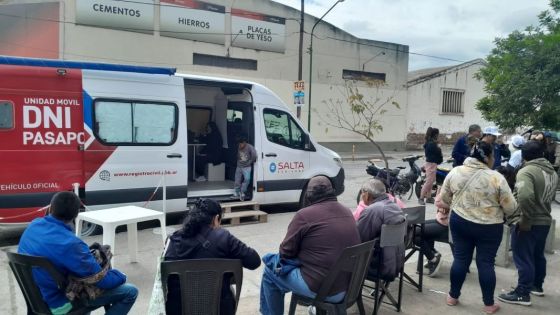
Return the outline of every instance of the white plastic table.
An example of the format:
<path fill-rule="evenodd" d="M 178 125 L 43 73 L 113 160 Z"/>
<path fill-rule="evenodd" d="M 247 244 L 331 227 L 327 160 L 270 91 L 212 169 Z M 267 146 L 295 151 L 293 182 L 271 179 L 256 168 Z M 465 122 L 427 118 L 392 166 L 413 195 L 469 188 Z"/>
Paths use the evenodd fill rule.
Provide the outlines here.
<path fill-rule="evenodd" d="M 152 220 L 159 220 L 161 228 L 161 233 L 164 244 L 167 236 L 165 222 L 165 213 L 136 206 L 124 206 L 113 208 L 93 211 L 81 212 L 76 219 L 76 235 L 80 238 L 81 232 L 82 221 L 87 221 L 102 226 L 103 230 L 103 245 L 110 245 L 114 255 L 115 251 L 115 233 L 118 226 L 127 224 L 129 254 L 131 262 L 136 262 L 138 249 L 137 242 L 137 223 Z"/>

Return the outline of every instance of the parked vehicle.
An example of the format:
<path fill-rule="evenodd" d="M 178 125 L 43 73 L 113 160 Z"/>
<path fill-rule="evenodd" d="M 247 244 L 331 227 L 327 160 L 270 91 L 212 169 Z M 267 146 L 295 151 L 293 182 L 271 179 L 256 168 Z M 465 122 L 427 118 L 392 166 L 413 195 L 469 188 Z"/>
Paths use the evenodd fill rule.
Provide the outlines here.
<path fill-rule="evenodd" d="M 436 180 L 433 185 L 431 193 L 431 197 L 435 198 L 440 186 L 441 187 L 445 179 L 449 172 L 450 172 L 451 168 L 443 166 L 438 166 L 436 172 Z M 426 179 L 426 175 L 424 170 L 422 167 L 422 174 L 415 188 L 415 193 L 418 199 L 420 197 L 421 191 Z M 451 160 L 447 160 L 447 163 L 453 163 L 453 159 L 449 159 Z"/>
<path fill-rule="evenodd" d="M 393 169 L 382 168 L 376 165 L 374 161 L 369 161 L 366 170 L 367 173 L 375 178 L 382 180 L 387 186 L 389 191 L 392 195 L 397 196 L 401 199 L 408 193 L 409 193 L 408 199 L 410 199 L 414 191 L 418 189 L 418 179 L 421 174 L 421 169 L 415 162 L 423 156 L 419 155 L 414 155 L 402 159 L 403 162 L 407 162 L 409 165 L 409 171 L 405 174 L 401 174 L 402 169 L 403 171 L 407 167 L 400 166 Z M 361 192 L 359 192 L 357 198 L 358 204 L 360 198 Z"/>
<path fill-rule="evenodd" d="M 39 209 L 48 204 L 55 191 L 75 190 L 87 208 L 93 210 L 126 205 L 145 206 L 150 199 L 149 208 L 159 210 L 164 209 L 162 186 L 166 186 L 166 209 L 171 212 L 185 210 L 188 203 L 203 196 L 227 200 L 234 192 L 233 183 L 237 157 L 237 137 L 245 135 L 258 152 L 258 161 L 253 165 L 252 200 L 261 204 L 300 203 L 307 182 L 313 176 L 324 175 L 330 178 L 338 194 L 344 191 L 344 172 L 339 155 L 316 143 L 277 95 L 262 85 L 246 81 L 180 74 L 173 69 L 7 57 L 0 57 L 0 155 L 0 226 L 26 224 L 36 217 L 44 215 Z M 210 121 L 216 124 L 223 139 L 222 163 L 206 165 L 206 181 L 193 181 L 194 166 L 202 144 L 195 141 Z"/>

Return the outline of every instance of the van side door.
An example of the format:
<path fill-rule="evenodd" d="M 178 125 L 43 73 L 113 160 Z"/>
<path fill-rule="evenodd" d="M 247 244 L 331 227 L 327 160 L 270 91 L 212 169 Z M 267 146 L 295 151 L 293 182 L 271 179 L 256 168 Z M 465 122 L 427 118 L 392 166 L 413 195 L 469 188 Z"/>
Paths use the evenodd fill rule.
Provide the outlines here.
<path fill-rule="evenodd" d="M 262 131 L 261 142 L 262 174 L 262 181 L 257 182 L 257 190 L 260 192 L 265 192 L 265 198 L 267 203 L 284 203 L 298 202 L 303 188 L 307 181 L 308 176 L 305 171 L 309 169 L 310 157 L 310 151 L 308 137 L 304 130 L 292 115 L 286 111 L 270 107 L 262 107 L 261 117 Z"/>

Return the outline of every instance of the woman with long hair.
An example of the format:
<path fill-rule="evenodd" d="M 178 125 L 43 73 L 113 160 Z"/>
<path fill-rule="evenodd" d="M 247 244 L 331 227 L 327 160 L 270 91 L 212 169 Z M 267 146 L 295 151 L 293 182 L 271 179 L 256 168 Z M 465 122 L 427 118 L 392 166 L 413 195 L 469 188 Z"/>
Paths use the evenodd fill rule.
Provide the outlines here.
<path fill-rule="evenodd" d="M 253 270 L 259 267 L 261 262 L 258 253 L 253 249 L 247 246 L 228 231 L 219 226 L 223 215 L 223 210 L 218 202 L 210 199 L 202 199 L 197 201 L 193 208 L 187 212 L 182 228 L 170 236 L 169 245 L 164 257 L 166 261 L 190 259 L 218 258 L 233 259 L 241 259 L 243 267 Z M 166 311 L 167 315 L 182 314 L 181 295 L 181 290 L 178 277 L 171 275 L 168 282 L 168 293 L 166 305 Z M 230 288 L 230 277 L 225 276 L 222 291 L 220 309 L 221 315 L 228 315 L 235 314 L 235 300 Z M 203 243 L 211 245 L 203 247 Z"/>
<path fill-rule="evenodd" d="M 472 260 L 474 250 L 476 249 L 476 263 L 479 274 L 479 281 L 483 297 L 483 311 L 488 314 L 496 313 L 499 309 L 499 305 L 494 303 L 494 293 L 496 282 L 494 266 L 496 254 L 502 239 L 504 217 L 509 217 L 514 214 L 517 204 L 505 178 L 496 171 L 492 170 L 494 163 L 494 149 L 491 144 L 481 141 L 474 146 L 471 157 L 466 159 L 464 165 L 455 168 L 448 174 L 441 188 L 441 201 L 436 202 L 436 207 L 452 209 L 449 219 L 449 225 L 454 246 L 453 252 L 454 259 L 450 274 L 451 287 L 447 299 L 447 305 L 454 306 L 458 304 L 462 286 Z"/>
<path fill-rule="evenodd" d="M 424 169 L 426 174 L 426 178 L 420 194 L 419 203 L 423 206 L 426 202 L 430 203 L 434 203 L 434 200 L 432 196 L 432 191 L 433 185 L 436 179 L 437 166 L 443 162 L 443 157 L 441 149 L 438 144 L 439 130 L 440 129 L 429 127 L 426 132 L 424 148 L 426 161 L 424 165 Z"/>

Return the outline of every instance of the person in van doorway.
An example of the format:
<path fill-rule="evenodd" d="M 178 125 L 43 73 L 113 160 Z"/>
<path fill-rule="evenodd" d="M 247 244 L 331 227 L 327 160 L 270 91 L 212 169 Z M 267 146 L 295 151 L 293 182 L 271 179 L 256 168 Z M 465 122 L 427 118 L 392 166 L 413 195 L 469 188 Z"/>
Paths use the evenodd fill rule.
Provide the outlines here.
<path fill-rule="evenodd" d="M 257 161 L 257 153 L 253 146 L 247 142 L 247 137 L 243 135 L 239 137 L 238 144 L 238 154 L 237 165 L 235 175 L 235 194 L 230 198 L 235 199 L 244 200 L 251 180 L 251 173 L 253 164 Z"/>
<path fill-rule="evenodd" d="M 464 160 L 469 157 L 472 146 L 468 144 L 470 143 L 469 138 L 480 139 L 482 130 L 479 125 L 474 124 L 469 126 L 468 132 L 469 133 L 459 138 L 455 144 L 452 152 L 452 156 L 454 160 L 453 167 L 463 165 Z"/>
<path fill-rule="evenodd" d="M 499 173 L 491 169 L 494 164 L 494 158 L 493 145 L 480 141 L 474 148 L 470 158 L 465 159 L 464 165 L 452 169 L 445 179 L 440 192 L 442 202 L 435 205 L 449 205 L 451 212 L 449 219 L 449 226 L 454 246 L 453 251 L 454 259 L 450 273 L 451 286 L 447 298 L 447 304 L 452 307 L 458 304 L 463 284 L 473 257 L 473 253 L 476 248 L 476 263 L 479 274 L 479 281 L 482 293 L 484 306 L 483 311 L 488 314 L 496 313 L 499 309 L 499 305 L 494 303 L 494 292 L 496 284 L 496 276 L 494 268 L 495 257 L 502 239 L 504 217 L 511 218 L 516 210 L 517 204 L 505 178 Z"/>
<path fill-rule="evenodd" d="M 196 158 L 196 165 L 195 165 L 197 176 L 196 181 L 204 181 L 207 179 L 204 177 L 206 170 L 207 164 L 212 163 L 214 166 L 223 162 L 222 154 L 223 140 L 219 130 L 215 122 L 209 122 L 206 128 L 206 133 L 200 137 L 200 142 L 206 145 L 201 148 L 201 149 Z"/>
<path fill-rule="evenodd" d="M 356 224 L 350 210 L 338 202 L 335 191 L 330 180 L 324 176 L 314 176 L 308 183 L 305 195 L 307 206 L 296 213 L 289 225 L 286 235 L 279 248 L 279 262 L 284 261 L 283 267 L 278 268 L 278 263 L 271 262 L 266 264 L 263 272 L 260 295 L 260 312 L 264 315 L 284 315 L 284 297 L 287 292 L 293 292 L 314 299 L 326 275 L 346 248 L 360 243 L 360 238 Z M 342 274 L 335 281 L 326 299 L 329 303 L 340 303 L 344 298 L 350 279 L 348 274 Z"/>
<path fill-rule="evenodd" d="M 432 196 L 432 191 L 433 185 L 436 179 L 437 166 L 443 162 L 443 157 L 441 149 L 438 144 L 439 129 L 435 128 L 429 127 L 426 132 L 424 148 L 426 160 L 424 167 L 426 175 L 426 179 L 422 188 L 419 199 L 419 204 L 423 205 L 427 202 L 430 203 L 434 203 L 434 200 Z"/>
<path fill-rule="evenodd" d="M 552 165 L 544 157 L 542 146 L 538 141 L 530 140 L 522 147 L 522 156 L 525 163 L 523 168 L 518 172 L 515 191 L 518 203 L 517 224 L 513 226 L 511 236 L 511 245 L 514 261 L 518 271 L 518 286 L 512 291 L 501 295 L 497 298 L 506 303 L 522 305 L 531 305 L 530 293 L 537 296 L 544 296 L 543 285 L 546 273 L 546 259 L 544 255 L 545 244 L 551 226 L 551 202 L 553 201 L 558 183 L 558 178 Z"/>
<path fill-rule="evenodd" d="M 240 259 L 244 268 L 254 270 L 260 266 L 261 262 L 258 253 L 238 239 L 227 230 L 220 227 L 223 210 L 218 202 L 210 199 L 202 199 L 197 201 L 195 205 L 187 214 L 181 229 L 170 236 L 167 250 L 164 254 L 165 261 L 217 258 L 230 259 Z M 182 315 L 181 290 L 178 277 L 171 275 L 168 282 L 168 295 L 166 303 L 166 315 Z M 230 288 L 230 276 L 225 275 L 223 282 L 220 304 L 220 315 L 233 315 L 236 311 L 235 299 Z M 209 243 L 207 247 L 202 245 Z"/>
<path fill-rule="evenodd" d="M 73 192 L 59 192 L 53 196 L 47 216 L 33 220 L 23 233 L 18 248 L 19 253 L 29 255 L 46 257 L 65 278 L 71 275 L 79 278 L 83 278 L 95 276 L 101 279 L 94 284 L 97 288 L 104 290 L 102 294 L 95 299 L 80 301 L 82 306 L 95 307 L 110 305 L 106 311 L 107 315 L 123 315 L 129 312 L 136 300 L 139 291 L 134 285 L 126 283 L 126 275 L 115 269 L 109 269 L 105 274 L 86 244 L 74 234 L 72 225 L 79 212 L 80 206 L 80 200 Z M 33 271 L 33 276 L 44 300 L 54 315 L 65 314 L 71 311 L 74 305 L 68 300 L 63 289 L 59 288 L 51 277 L 45 270 L 38 269 Z"/>

